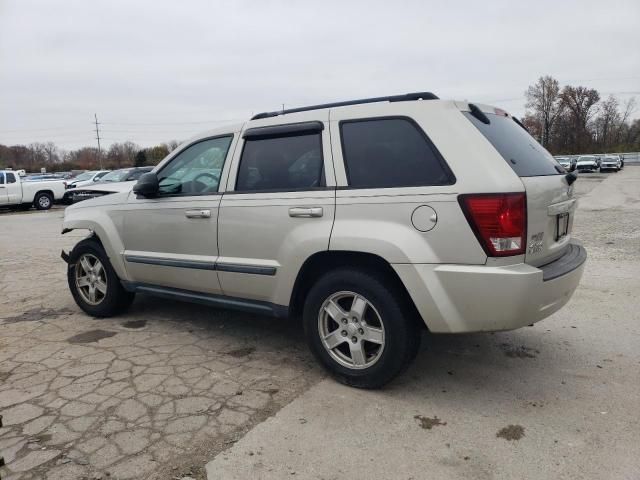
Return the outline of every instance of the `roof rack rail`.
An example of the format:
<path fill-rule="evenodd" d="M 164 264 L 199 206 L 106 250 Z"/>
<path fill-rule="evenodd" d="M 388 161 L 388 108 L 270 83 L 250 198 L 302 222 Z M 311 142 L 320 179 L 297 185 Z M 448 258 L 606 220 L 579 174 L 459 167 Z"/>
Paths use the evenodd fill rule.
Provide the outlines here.
<path fill-rule="evenodd" d="M 292 113 L 344 106 L 383 102 L 397 102 L 404 101 L 427 100 L 436 100 L 440 98 L 430 92 L 416 92 L 407 94 L 381 97 L 377 97 L 353 100 L 316 105 L 289 109 L 284 109 L 280 111 L 264 112 L 254 115 L 251 120 L 267 118 Z"/>

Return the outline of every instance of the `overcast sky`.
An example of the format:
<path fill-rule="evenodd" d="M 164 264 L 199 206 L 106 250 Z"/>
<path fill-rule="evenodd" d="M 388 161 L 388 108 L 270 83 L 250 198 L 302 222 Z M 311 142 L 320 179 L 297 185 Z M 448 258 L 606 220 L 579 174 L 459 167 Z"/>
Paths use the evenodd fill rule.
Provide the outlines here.
<path fill-rule="evenodd" d="M 105 147 L 115 141 L 131 140 L 143 146 L 173 139 L 184 139 L 201 130 L 248 118 L 252 113 L 321 102 L 431 90 L 440 97 L 490 102 L 520 116 L 524 109 L 524 90 L 542 74 L 554 75 L 560 82 L 595 87 L 603 93 L 616 93 L 624 101 L 634 92 L 640 98 L 640 1 L 430 1 L 227 1 L 70 1 L 0 0 L 0 143 L 11 144 L 52 140 L 65 149 L 96 144 L 91 122 L 97 112 Z"/>

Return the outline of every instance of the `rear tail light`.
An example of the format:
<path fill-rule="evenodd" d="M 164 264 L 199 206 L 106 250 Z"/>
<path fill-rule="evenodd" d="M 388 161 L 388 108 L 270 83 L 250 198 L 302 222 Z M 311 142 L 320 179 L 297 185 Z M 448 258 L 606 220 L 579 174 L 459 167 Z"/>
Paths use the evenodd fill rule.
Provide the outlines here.
<path fill-rule="evenodd" d="M 499 257 L 517 255 L 525 253 L 527 216 L 526 209 L 526 193 L 505 193 L 503 194 L 471 194 L 459 196 L 459 202 L 477 238 L 488 256 Z"/>

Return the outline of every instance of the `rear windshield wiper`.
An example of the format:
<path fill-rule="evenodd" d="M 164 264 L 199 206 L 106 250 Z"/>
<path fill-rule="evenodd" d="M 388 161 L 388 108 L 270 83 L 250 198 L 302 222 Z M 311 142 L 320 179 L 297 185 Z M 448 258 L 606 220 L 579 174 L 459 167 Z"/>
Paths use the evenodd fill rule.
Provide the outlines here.
<path fill-rule="evenodd" d="M 516 117 L 512 117 L 513 121 L 515 122 L 526 131 L 529 132 L 528 128 L 517 118 Z"/>
<path fill-rule="evenodd" d="M 469 106 L 470 111 L 471 115 L 483 123 L 488 125 L 490 122 L 489 118 L 475 105 L 470 103 Z"/>

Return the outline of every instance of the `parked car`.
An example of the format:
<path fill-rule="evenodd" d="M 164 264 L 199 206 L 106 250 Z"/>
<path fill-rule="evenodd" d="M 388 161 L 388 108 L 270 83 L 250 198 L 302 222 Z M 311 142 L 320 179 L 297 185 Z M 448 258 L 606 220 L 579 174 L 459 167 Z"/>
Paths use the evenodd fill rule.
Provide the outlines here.
<path fill-rule="evenodd" d="M 148 166 L 146 167 L 139 167 L 125 168 L 112 171 L 107 174 L 101 178 L 100 183 L 127 182 L 137 180 L 144 173 L 150 172 L 154 167 Z"/>
<path fill-rule="evenodd" d="M 554 157 L 559 164 L 568 171 L 574 171 L 576 167 L 576 162 L 572 161 L 572 159 L 568 157 Z"/>
<path fill-rule="evenodd" d="M 597 172 L 599 168 L 599 161 L 596 156 L 588 155 L 585 155 L 578 157 L 577 164 L 577 170 L 580 172 Z"/>
<path fill-rule="evenodd" d="M 18 206 L 25 209 L 29 209 L 33 206 L 40 210 L 46 210 L 50 209 L 54 202 L 62 199 L 65 188 L 63 181 L 59 180 L 51 180 L 29 181 L 26 180 L 14 171 L 4 170 L 0 170 L 0 206 Z"/>
<path fill-rule="evenodd" d="M 68 189 L 65 193 L 63 199 L 63 203 L 67 204 L 71 204 L 108 194 L 126 191 L 130 191 L 137 179 L 144 173 L 151 171 L 153 167 L 137 167 L 117 170 L 110 172 L 106 175 L 100 181 L 88 186 L 77 188 Z"/>
<path fill-rule="evenodd" d="M 73 188 L 77 188 L 86 186 L 91 185 L 98 182 L 106 175 L 111 171 L 109 170 L 96 170 L 94 171 L 88 171 L 80 174 L 71 180 L 66 182 L 66 187 L 70 189 Z"/>
<path fill-rule="evenodd" d="M 92 234 L 62 256 L 68 264 L 68 284 L 76 303 L 91 316 L 108 317 L 126 310 L 137 292 L 279 317 L 299 318 L 310 348 L 321 364 L 341 382 L 363 388 L 380 387 L 400 373 L 416 357 L 423 327 L 433 334 L 509 330 L 532 324 L 554 313 L 569 301 L 582 276 L 586 252 L 571 236 L 575 205 L 572 184 L 578 176 L 562 170 L 548 153 L 504 110 L 466 102 L 440 101 L 430 92 L 337 103 L 258 114 L 247 122 L 198 135 L 171 153 L 153 171 L 142 176 L 130 192 L 114 193 L 66 208 L 62 233 L 82 228 Z"/>
<path fill-rule="evenodd" d="M 620 156 L 616 155 L 607 155 L 602 158 L 600 166 L 600 172 L 607 171 L 613 171 L 618 172 L 621 168 L 621 160 Z"/>

